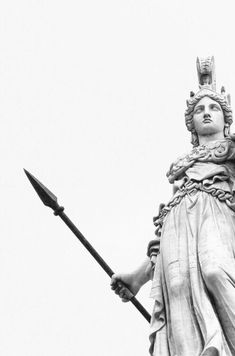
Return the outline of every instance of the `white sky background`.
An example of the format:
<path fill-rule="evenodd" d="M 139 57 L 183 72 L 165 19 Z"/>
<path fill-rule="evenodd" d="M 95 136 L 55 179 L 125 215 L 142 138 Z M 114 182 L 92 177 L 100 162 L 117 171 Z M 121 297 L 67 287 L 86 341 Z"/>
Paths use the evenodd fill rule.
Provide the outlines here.
<path fill-rule="evenodd" d="M 190 149 L 190 136 L 184 125 L 185 102 L 191 90 L 197 90 L 196 56 L 215 55 L 218 89 L 224 84 L 235 101 L 235 50 L 234 33 L 235 29 L 233 1 L 161 1 L 101 0 L 97 1 L 9 0 L 0 3 L 0 113 L 1 189 L 0 234 L 1 238 L 0 261 L 0 356 L 71 356 L 84 355 L 111 356 L 148 355 L 148 324 L 131 304 L 123 304 L 110 289 L 108 277 L 59 218 L 54 217 L 51 210 L 43 206 L 23 172 L 24 166 L 57 195 L 67 214 L 115 271 L 130 271 L 137 267 L 145 257 L 147 244 L 154 236 L 153 216 L 157 213 L 159 204 L 169 200 L 172 188 L 164 176 L 171 162 Z M 138 298 L 151 313 L 152 302 L 149 298 L 150 283 L 138 294 Z"/>

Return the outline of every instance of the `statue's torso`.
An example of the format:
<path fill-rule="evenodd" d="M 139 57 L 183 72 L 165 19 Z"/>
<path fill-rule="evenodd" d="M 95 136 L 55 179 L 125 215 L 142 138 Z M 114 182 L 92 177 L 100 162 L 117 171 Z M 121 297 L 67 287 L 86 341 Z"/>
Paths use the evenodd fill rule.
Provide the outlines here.
<path fill-rule="evenodd" d="M 205 192 L 225 203 L 232 209 L 235 211 L 235 142 L 228 140 L 221 141 L 217 141 L 207 146 L 199 146 L 193 149 L 190 153 L 179 158 L 172 164 L 167 174 L 169 182 L 174 185 L 174 195 L 168 203 L 160 208 L 159 215 L 154 218 L 154 223 L 157 228 L 156 233 L 160 237 L 161 228 L 166 217 L 171 209 L 175 206 L 180 203 L 185 196 L 192 196 L 201 192 Z"/>

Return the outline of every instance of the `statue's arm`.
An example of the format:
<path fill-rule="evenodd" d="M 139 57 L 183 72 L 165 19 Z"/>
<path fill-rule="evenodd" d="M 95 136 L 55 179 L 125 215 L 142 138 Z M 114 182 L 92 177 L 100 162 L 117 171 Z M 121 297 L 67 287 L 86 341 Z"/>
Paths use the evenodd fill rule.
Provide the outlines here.
<path fill-rule="evenodd" d="M 134 296 L 137 294 L 141 287 L 153 277 L 153 270 L 158 256 L 160 252 L 160 243 L 161 229 L 163 221 L 164 215 L 162 217 L 162 210 L 165 206 L 165 204 L 160 204 L 159 210 L 159 214 L 154 220 L 154 224 L 157 228 L 155 232 L 156 237 L 149 242 L 147 250 L 147 257 L 139 267 L 130 273 L 118 273 L 113 275 L 111 281 L 111 287 L 114 291 L 121 298 L 124 303 L 130 300 L 131 296 L 128 292 L 125 286 L 132 292 Z"/>
<path fill-rule="evenodd" d="M 127 292 L 126 288 L 122 285 L 122 283 L 126 285 L 134 295 L 136 295 L 142 286 L 151 279 L 152 266 L 152 262 L 151 262 L 149 257 L 147 257 L 141 265 L 131 273 L 118 273 L 113 275 L 111 281 L 111 287 L 115 292 L 115 293 L 119 295 L 123 302 L 125 302 L 129 301 L 130 297 L 130 296 Z"/>

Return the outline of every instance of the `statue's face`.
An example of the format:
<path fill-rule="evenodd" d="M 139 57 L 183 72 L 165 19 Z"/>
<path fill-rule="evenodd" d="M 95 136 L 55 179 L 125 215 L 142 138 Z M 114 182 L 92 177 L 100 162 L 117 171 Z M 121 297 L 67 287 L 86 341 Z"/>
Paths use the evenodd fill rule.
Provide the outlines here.
<path fill-rule="evenodd" d="M 224 125 L 225 125 L 223 112 L 221 107 L 219 103 L 209 97 L 205 96 L 195 105 L 193 117 L 194 128 L 195 128 L 197 134 L 200 136 L 215 135 L 213 134 L 223 133 L 224 129 Z"/>

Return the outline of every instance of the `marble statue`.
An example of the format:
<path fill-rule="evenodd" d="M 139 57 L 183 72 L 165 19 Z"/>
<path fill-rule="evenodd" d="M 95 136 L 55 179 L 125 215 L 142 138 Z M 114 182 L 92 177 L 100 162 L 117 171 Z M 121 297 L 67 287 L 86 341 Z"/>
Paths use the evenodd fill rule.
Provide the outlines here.
<path fill-rule="evenodd" d="M 126 302 L 129 297 L 124 287 L 121 287 L 119 281 L 124 282 L 135 295 L 144 283 L 152 279 L 151 295 L 154 300 L 154 305 L 151 322 L 150 341 L 150 355 L 155 356 L 235 356 L 235 193 L 235 144 L 234 135 L 229 134 L 232 121 L 232 112 L 229 97 L 222 86 L 221 92 L 217 92 L 214 69 L 214 57 L 197 60 L 197 67 L 199 83 L 199 92 L 190 94 L 185 115 L 186 125 L 191 134 L 193 147 L 190 153 L 179 158 L 171 165 L 167 175 L 169 182 L 174 185 L 174 195 L 168 204 L 160 206 L 159 215 L 153 220 L 156 227 L 156 238 L 149 243 L 147 257 L 140 267 L 130 273 L 114 275 L 111 282 L 112 289 Z"/>

